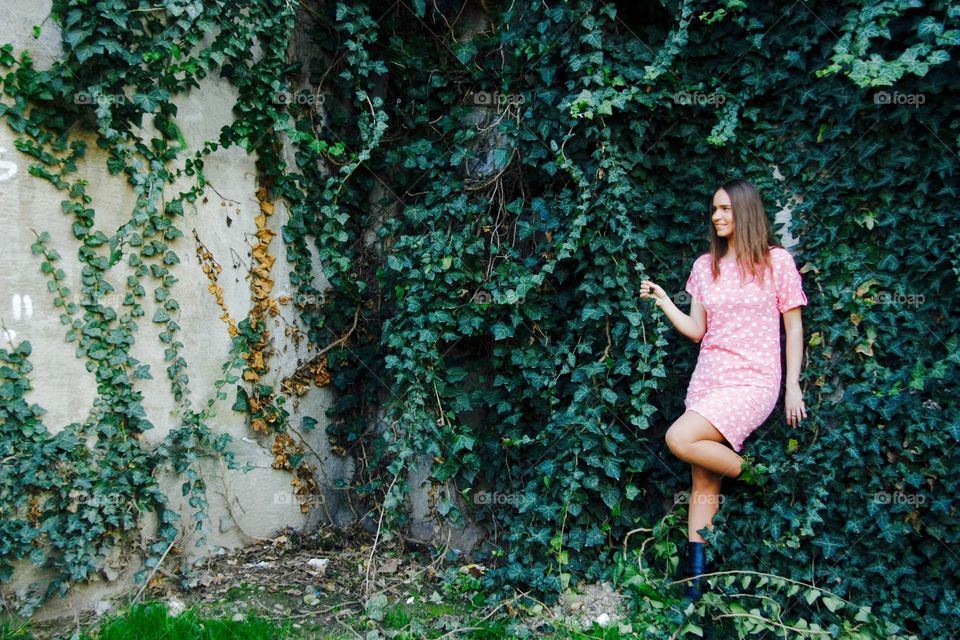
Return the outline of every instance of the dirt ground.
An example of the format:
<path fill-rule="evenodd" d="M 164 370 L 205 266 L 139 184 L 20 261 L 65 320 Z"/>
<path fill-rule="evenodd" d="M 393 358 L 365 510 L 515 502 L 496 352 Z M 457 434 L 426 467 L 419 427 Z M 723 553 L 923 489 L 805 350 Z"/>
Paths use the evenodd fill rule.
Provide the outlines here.
<path fill-rule="evenodd" d="M 303 637 L 365 637 L 366 624 L 378 625 L 391 607 L 401 604 L 408 617 L 450 637 L 467 624 L 468 597 L 481 606 L 478 579 L 485 567 L 445 553 L 447 549 L 411 545 L 395 539 L 373 546 L 374 536 L 359 527 L 345 529 L 323 528 L 308 534 L 290 530 L 282 531 L 273 539 L 210 558 L 189 577 L 190 589 L 181 589 L 182 580 L 162 569 L 153 576 L 141 600 L 165 602 L 172 613 L 194 608 L 199 617 L 238 620 L 253 613 L 280 624 L 288 623 Z M 535 605 L 524 614 L 516 599 L 471 612 L 473 620 L 507 615 L 533 633 L 545 625 L 589 628 L 592 622 L 623 624 L 625 599 L 607 583 L 595 583 L 565 592 L 553 607 Z M 112 616 L 135 596 L 131 593 L 110 608 L 84 615 L 80 620 L 59 620 L 31 626 L 34 637 L 49 640 L 69 639 L 78 628 L 89 634 L 104 616 Z M 452 573 L 457 579 L 444 582 L 444 574 Z"/>
<path fill-rule="evenodd" d="M 380 541 L 374 551 L 372 536 L 360 528 L 341 530 L 322 528 L 308 535 L 291 530 L 284 531 L 271 540 L 209 558 L 204 565 L 196 567 L 189 590 L 182 590 L 174 576 L 155 575 L 141 599 L 145 601 L 165 601 L 173 610 L 196 607 L 199 617 L 230 618 L 254 614 L 280 622 L 289 622 L 300 632 L 336 632 L 338 628 L 346 636 L 353 636 L 347 621 L 356 622 L 370 594 L 383 593 L 392 601 L 439 603 L 443 587 L 439 566 L 444 556 L 433 559 L 429 549 Z M 45 622 L 31 627 L 37 638 L 49 639 L 70 637 L 77 623 L 71 619 Z M 79 620 L 84 631 L 95 625 L 99 617 L 96 612 L 90 612 Z M 117 613 L 113 608 L 106 615 Z"/>

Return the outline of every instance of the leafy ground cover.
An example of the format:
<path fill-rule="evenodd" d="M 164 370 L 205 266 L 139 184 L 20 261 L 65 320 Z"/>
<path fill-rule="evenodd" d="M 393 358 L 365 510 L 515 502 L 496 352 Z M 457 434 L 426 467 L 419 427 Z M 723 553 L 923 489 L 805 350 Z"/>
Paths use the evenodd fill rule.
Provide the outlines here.
<path fill-rule="evenodd" d="M 272 539 L 216 556 L 197 567 L 186 583 L 160 569 L 149 582 L 140 599 L 101 603 L 97 612 L 42 623 L 7 619 L 0 628 L 0 640 L 35 638 L 46 640 L 76 640 L 250 638 L 362 638 L 372 640 L 383 638 L 661 638 L 738 637 L 829 637 L 829 631 L 776 614 L 788 610 L 787 601 L 765 596 L 759 588 L 770 580 L 727 570 L 709 579 L 712 588 L 696 606 L 682 601 L 682 576 L 675 575 L 677 543 L 670 541 L 682 529 L 683 511 L 677 508 L 666 515 L 655 531 L 640 530 L 643 552 L 617 564 L 606 582 L 576 584 L 548 603 L 523 591 L 510 598 L 493 601 L 483 591 L 481 578 L 488 568 L 454 549 L 417 546 L 395 540 L 374 545 L 376 538 L 361 528 L 337 530 L 322 527 L 311 535 L 285 529 Z M 870 615 L 843 616 L 843 601 L 807 588 L 798 595 L 811 603 L 820 598 L 837 614 L 839 638 L 890 638 Z M 745 604 L 751 595 L 759 603 L 754 607 Z"/>

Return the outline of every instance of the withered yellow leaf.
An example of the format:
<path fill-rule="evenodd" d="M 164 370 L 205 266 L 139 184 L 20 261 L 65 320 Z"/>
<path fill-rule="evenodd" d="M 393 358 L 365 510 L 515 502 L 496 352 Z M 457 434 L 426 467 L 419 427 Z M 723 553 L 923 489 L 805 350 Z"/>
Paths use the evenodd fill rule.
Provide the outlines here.
<path fill-rule="evenodd" d="M 855 293 L 856 297 L 863 297 L 870 289 L 874 285 L 879 283 L 879 281 L 873 278 L 871 278 L 858 287 Z"/>

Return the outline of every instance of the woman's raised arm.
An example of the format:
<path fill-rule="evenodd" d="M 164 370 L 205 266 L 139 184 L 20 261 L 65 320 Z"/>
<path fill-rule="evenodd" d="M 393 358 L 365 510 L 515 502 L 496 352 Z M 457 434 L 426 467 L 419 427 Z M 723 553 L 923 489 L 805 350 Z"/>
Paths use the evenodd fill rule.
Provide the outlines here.
<path fill-rule="evenodd" d="M 695 342 L 700 342 L 706 331 L 706 311 L 700 302 L 695 298 L 691 298 L 691 309 L 689 315 L 680 310 L 661 287 L 648 280 L 642 280 L 640 298 L 654 298 L 656 306 L 660 308 L 678 331 Z"/>

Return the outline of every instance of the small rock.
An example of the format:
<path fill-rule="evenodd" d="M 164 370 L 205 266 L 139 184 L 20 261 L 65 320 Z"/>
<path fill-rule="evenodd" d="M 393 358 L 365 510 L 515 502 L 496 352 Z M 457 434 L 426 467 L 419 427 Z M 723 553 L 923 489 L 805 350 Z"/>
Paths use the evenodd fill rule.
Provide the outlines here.
<path fill-rule="evenodd" d="M 241 622 L 245 619 L 243 614 L 238 612 L 239 613 L 235 613 L 232 617 L 231 620 L 235 622 Z"/>
<path fill-rule="evenodd" d="M 549 617 L 579 624 L 584 629 L 588 629 L 595 623 L 603 627 L 624 621 L 625 616 L 624 596 L 613 589 L 611 584 L 606 583 L 578 585 L 577 590 L 569 589 L 564 592 L 556 605 L 549 610 Z"/>
<path fill-rule="evenodd" d="M 378 569 L 379 573 L 395 573 L 400 565 L 400 561 L 397 557 L 393 557 L 385 560 L 381 563 Z"/>
<path fill-rule="evenodd" d="M 183 613 L 186 609 L 185 604 L 179 600 L 175 598 L 171 598 L 167 603 L 168 609 L 168 615 L 171 617 L 176 617 Z"/>
<path fill-rule="evenodd" d="M 199 586 L 208 587 L 214 582 L 214 577 L 209 573 L 204 573 L 193 578 L 189 582 L 192 589 Z"/>
<path fill-rule="evenodd" d="M 315 575 L 324 575 L 330 559 L 313 558 L 308 560 L 306 564 L 308 572 Z"/>

